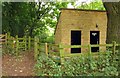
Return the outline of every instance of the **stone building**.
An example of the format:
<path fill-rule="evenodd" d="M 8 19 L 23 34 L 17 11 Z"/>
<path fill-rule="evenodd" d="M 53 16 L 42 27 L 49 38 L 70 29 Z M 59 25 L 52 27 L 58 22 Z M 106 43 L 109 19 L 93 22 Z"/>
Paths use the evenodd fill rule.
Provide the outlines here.
<path fill-rule="evenodd" d="M 56 44 L 60 44 L 60 43 L 64 45 L 80 45 L 97 44 L 106 44 L 106 36 L 107 24 L 107 20 L 106 11 L 96 10 L 91 10 L 75 9 L 67 9 L 63 8 L 65 9 L 61 9 L 61 11 L 59 19 L 56 27 L 55 34 L 55 42 Z M 88 48 L 66 48 L 65 51 L 65 53 L 77 53 L 88 52 Z M 103 47 L 93 47 L 91 48 L 92 52 L 96 52 L 103 49 L 101 48 Z"/>

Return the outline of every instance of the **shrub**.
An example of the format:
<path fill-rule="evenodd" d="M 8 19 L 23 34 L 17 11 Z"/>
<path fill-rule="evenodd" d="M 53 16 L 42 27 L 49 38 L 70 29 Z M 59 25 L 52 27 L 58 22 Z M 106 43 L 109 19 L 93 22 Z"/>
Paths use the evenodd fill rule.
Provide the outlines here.
<path fill-rule="evenodd" d="M 8 45 L 4 44 L 2 46 L 2 54 L 4 55 L 5 54 L 16 55 L 15 48 L 12 47 L 12 45 Z"/>
<path fill-rule="evenodd" d="M 41 57 L 40 55 L 37 61 L 37 64 L 35 66 L 35 70 L 37 74 L 37 76 L 118 76 L 118 68 L 117 70 L 118 64 L 116 60 L 117 55 L 111 55 L 113 54 L 109 52 L 105 52 L 107 53 L 103 55 L 104 54 L 99 53 L 98 57 L 99 56 L 100 57 L 95 58 L 90 55 L 85 56 L 73 57 L 67 59 L 66 58 L 64 63 L 63 65 L 59 65 L 56 63 L 50 58 L 45 56 L 45 54 L 41 54 Z"/>
<path fill-rule="evenodd" d="M 41 55 L 40 53 L 41 57 L 40 55 L 37 61 L 37 64 L 35 66 L 35 70 L 37 74 L 37 76 L 61 76 L 62 75 L 61 72 L 61 66 L 55 63 L 51 58 L 45 56 L 47 55 L 43 54 Z"/>

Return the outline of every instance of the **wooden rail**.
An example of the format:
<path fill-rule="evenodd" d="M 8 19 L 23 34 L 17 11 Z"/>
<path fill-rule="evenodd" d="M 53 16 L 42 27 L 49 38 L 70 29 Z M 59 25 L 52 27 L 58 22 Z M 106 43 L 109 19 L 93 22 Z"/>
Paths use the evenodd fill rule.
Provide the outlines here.
<path fill-rule="evenodd" d="M 100 53 L 105 54 L 107 52 L 100 52 L 92 53 L 91 51 L 91 47 L 98 47 L 103 46 L 108 47 L 112 47 L 112 51 L 111 51 L 114 55 L 116 52 L 116 47 L 119 46 L 120 46 L 120 44 L 116 44 L 116 42 L 114 40 L 112 44 L 107 44 L 93 45 L 88 44 L 90 45 L 61 45 L 61 43 L 59 47 L 60 49 L 60 53 L 61 63 L 64 63 L 64 58 L 70 56 L 68 57 L 75 56 L 80 56 L 81 54 L 88 55 L 89 54 L 94 55 L 98 54 L 97 55 Z M 64 54 L 64 48 L 88 48 L 89 52 L 87 53 L 82 53 L 70 54 L 72 53 L 68 54 Z"/>
<path fill-rule="evenodd" d="M 23 38 L 19 38 L 17 34 L 15 37 L 10 36 L 10 34 L 7 34 L 3 35 L 5 34 L 0 34 L 0 40 L 4 40 L 4 42 L 2 41 L 0 41 L 1 45 L 5 44 L 6 46 L 10 46 L 14 51 L 15 49 L 16 55 L 18 55 L 20 50 L 29 50 L 29 52 L 32 47 L 30 47 L 34 45 L 30 42 L 34 41 L 34 39 L 29 36 L 28 39 L 25 35 Z"/>
<path fill-rule="evenodd" d="M 49 55 L 56 56 L 60 57 L 61 64 L 65 63 L 64 62 L 64 59 L 67 57 L 79 56 L 84 55 L 91 55 L 95 56 L 100 54 L 98 53 L 105 54 L 107 53 L 105 52 L 98 52 L 94 53 L 91 51 L 91 47 L 102 47 L 100 46 L 107 47 L 111 47 L 112 50 L 109 52 L 113 52 L 111 53 L 116 54 L 116 47 L 119 46 L 120 46 L 120 44 L 116 44 L 116 43 L 114 40 L 112 44 L 103 44 L 89 45 L 91 44 L 87 45 L 70 45 L 56 44 L 42 43 L 41 44 L 39 38 L 35 37 L 34 38 L 34 56 L 36 61 L 40 53 L 41 52 L 45 52 L 46 56 L 51 56 Z M 87 48 L 88 50 L 88 52 L 86 53 L 74 53 L 70 54 L 72 53 L 67 54 L 63 54 L 65 53 L 64 49 L 66 48 Z M 44 50 L 41 50 L 42 49 Z M 54 51 L 55 50 L 57 51 Z"/>
<path fill-rule="evenodd" d="M 116 54 L 116 47 L 119 46 L 120 46 L 120 44 L 116 44 L 116 43 L 114 40 L 112 44 L 101 44 L 97 45 L 99 44 L 95 45 L 89 45 L 91 44 L 87 45 L 70 45 L 56 44 L 42 43 L 39 42 L 39 38 L 38 40 L 35 36 L 35 43 L 34 43 L 35 45 L 34 52 L 35 50 L 35 54 L 36 60 L 40 52 L 40 45 L 38 44 L 43 44 L 45 46 L 44 49 L 45 47 L 44 51 L 47 56 L 51 55 L 54 56 L 55 55 L 56 57 L 56 55 L 60 57 L 61 61 L 61 64 L 65 63 L 64 62 L 64 58 L 69 57 L 77 56 L 86 55 L 91 54 L 89 55 L 95 56 L 100 54 L 98 53 L 104 54 L 107 52 L 97 52 L 93 53 L 91 50 L 91 47 L 102 47 L 100 46 L 107 47 L 111 47 L 112 48 L 111 52 L 114 54 Z M 64 49 L 67 48 L 87 48 L 88 50 L 88 52 L 86 53 L 75 53 L 63 54 L 65 53 Z M 57 52 L 49 49 L 52 49 L 49 47 L 55 47 L 53 48 L 57 47 Z"/>

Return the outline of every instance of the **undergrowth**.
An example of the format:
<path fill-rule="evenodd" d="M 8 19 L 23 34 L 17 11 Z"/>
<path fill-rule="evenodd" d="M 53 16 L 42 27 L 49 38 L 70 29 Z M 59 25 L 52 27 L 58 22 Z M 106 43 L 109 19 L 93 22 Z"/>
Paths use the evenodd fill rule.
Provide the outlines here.
<path fill-rule="evenodd" d="M 15 47 L 14 49 L 12 45 L 8 45 L 4 44 L 2 46 L 2 53 L 3 55 L 7 54 L 12 55 L 16 55 Z"/>
<path fill-rule="evenodd" d="M 90 55 L 89 56 L 85 56 L 73 57 L 66 59 L 65 60 L 64 64 L 62 65 L 60 65 L 52 60 L 52 59 L 48 57 L 47 58 L 45 54 L 40 54 L 40 55 L 35 66 L 35 71 L 37 76 L 118 76 L 118 54 L 113 55 L 111 52 L 106 52 L 106 54 L 102 55 L 104 54 L 99 53 L 98 57 L 95 58 Z"/>

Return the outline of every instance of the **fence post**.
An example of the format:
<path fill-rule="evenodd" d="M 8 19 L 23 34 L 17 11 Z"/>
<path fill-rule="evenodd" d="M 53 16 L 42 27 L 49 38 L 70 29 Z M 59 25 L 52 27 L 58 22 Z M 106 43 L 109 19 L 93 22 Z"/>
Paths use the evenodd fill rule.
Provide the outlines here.
<path fill-rule="evenodd" d="M 35 35 L 34 40 L 34 59 L 37 60 L 39 51 L 38 50 L 38 44 L 39 40 Z"/>
<path fill-rule="evenodd" d="M 18 35 L 16 35 L 16 55 L 18 55 L 18 50 L 19 44 L 18 39 Z"/>
<path fill-rule="evenodd" d="M 45 52 L 48 57 L 48 45 L 49 44 L 45 43 Z"/>
<path fill-rule="evenodd" d="M 8 41 L 7 36 L 7 32 L 5 35 L 5 42 L 7 46 L 7 39 Z"/>
<path fill-rule="evenodd" d="M 64 64 L 64 49 L 62 45 L 63 44 L 59 44 L 60 54 L 61 64 Z"/>
<path fill-rule="evenodd" d="M 31 37 L 29 35 L 28 40 L 28 49 L 30 52 L 31 42 Z"/>
<path fill-rule="evenodd" d="M 114 40 L 113 42 L 113 54 L 115 54 L 116 46 L 116 42 Z"/>
<path fill-rule="evenodd" d="M 13 40 L 9 40 L 11 39 L 10 34 L 11 33 L 7 33 L 7 45 L 13 45 L 9 43 Z"/>
<path fill-rule="evenodd" d="M 13 50 L 16 46 L 16 44 L 17 42 L 14 37 L 11 37 L 12 40 L 11 41 Z"/>
<path fill-rule="evenodd" d="M 88 45 L 89 53 L 88 55 L 90 68 L 91 70 L 92 64 L 91 66 L 92 60 L 91 49 L 91 44 Z"/>
<path fill-rule="evenodd" d="M 89 43 L 88 48 L 88 50 L 91 55 L 91 45 Z"/>
<path fill-rule="evenodd" d="M 27 43 L 26 39 L 27 41 L 26 36 L 24 36 L 24 40 L 25 44 L 24 42 L 25 50 L 26 52 L 27 49 Z"/>

